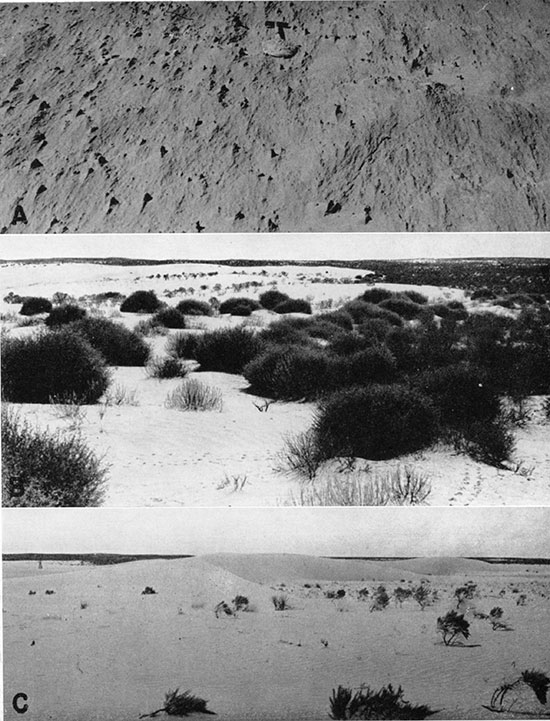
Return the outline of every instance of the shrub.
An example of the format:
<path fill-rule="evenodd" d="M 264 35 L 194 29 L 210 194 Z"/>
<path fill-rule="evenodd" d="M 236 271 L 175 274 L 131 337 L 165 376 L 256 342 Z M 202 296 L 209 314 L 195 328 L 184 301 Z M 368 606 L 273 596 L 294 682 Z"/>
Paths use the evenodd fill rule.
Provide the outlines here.
<path fill-rule="evenodd" d="M 385 609 L 389 605 L 390 599 L 384 586 L 380 585 L 373 593 L 372 602 L 370 609 L 371 612 L 376 611 L 381 611 Z"/>
<path fill-rule="evenodd" d="M 451 304 L 437 303 L 429 306 L 433 313 L 439 317 L 451 320 L 458 321 L 466 320 L 468 313 L 464 307 L 458 308 L 451 307 Z"/>
<path fill-rule="evenodd" d="M 200 364 L 202 371 L 216 371 L 240 374 L 243 369 L 261 350 L 263 345 L 260 339 L 252 332 L 244 328 L 238 328 L 220 329 L 205 333 L 199 338 L 194 357 Z"/>
<path fill-rule="evenodd" d="M 316 338 L 325 340 L 329 340 L 341 334 L 343 330 L 336 324 L 325 320 L 321 320 L 318 318 L 312 318 L 311 321 L 304 331 L 310 338 Z"/>
<path fill-rule="evenodd" d="M 512 708 L 514 701 L 511 702 L 506 710 L 504 707 L 504 699 L 506 695 L 521 685 L 527 685 L 534 692 L 537 699 L 542 705 L 546 705 L 548 698 L 548 691 L 550 688 L 550 679 L 544 672 L 533 669 L 523 671 L 519 678 L 510 683 L 504 683 L 494 691 L 488 709 L 499 712 L 508 711 Z"/>
<path fill-rule="evenodd" d="M 150 355 L 150 348 L 141 336 L 122 325 L 103 318 L 85 318 L 71 326 L 79 333 L 83 335 L 89 343 L 103 355 L 109 365 L 128 366 L 142 366 L 146 364 Z"/>
<path fill-rule="evenodd" d="M 515 448 L 514 435 L 503 422 L 498 419 L 490 422 L 477 422 L 473 423 L 462 431 L 462 437 L 458 442 L 459 449 L 464 450 L 475 460 L 498 467 L 502 467 L 503 463 L 509 460 Z"/>
<path fill-rule="evenodd" d="M 437 631 L 442 635 L 443 641 L 446 646 L 454 645 L 458 636 L 462 636 L 467 640 L 470 635 L 469 627 L 470 625 L 463 615 L 451 610 L 445 616 L 437 618 Z"/>
<path fill-rule="evenodd" d="M 421 293 L 413 289 L 409 289 L 402 291 L 401 295 L 409 299 L 417 304 L 424 305 L 428 303 L 428 298 Z"/>
<path fill-rule="evenodd" d="M 288 603 L 287 596 L 280 594 L 272 596 L 272 602 L 274 606 L 275 610 L 280 611 L 285 610 L 289 608 Z"/>
<path fill-rule="evenodd" d="M 205 301 L 201 301 L 193 298 L 187 298 L 182 300 L 176 305 L 176 309 L 182 314 L 195 316 L 199 315 L 206 316 L 212 316 L 214 311 L 211 305 Z"/>
<path fill-rule="evenodd" d="M 338 384 L 342 386 L 357 385 L 367 385 L 373 383 L 387 383 L 394 379 L 396 372 L 396 362 L 388 348 L 384 346 L 378 346 L 365 349 L 338 359 L 335 368 L 338 378 Z"/>
<path fill-rule="evenodd" d="M 170 307 L 159 309 L 152 318 L 152 321 L 167 328 L 176 329 L 182 329 L 186 327 L 185 319 L 182 313 L 178 309 Z"/>
<path fill-rule="evenodd" d="M 471 298 L 473 300 L 491 300 L 497 297 L 495 293 L 489 289 L 485 287 L 472 291 Z"/>
<path fill-rule="evenodd" d="M 431 603 L 432 599 L 432 593 L 429 587 L 425 584 L 419 584 L 418 586 L 412 589 L 412 597 L 419 605 L 422 610 Z"/>
<path fill-rule="evenodd" d="M 163 711 L 168 715 L 183 717 L 193 713 L 215 714 L 207 709 L 207 705 L 208 701 L 192 695 L 190 690 L 180 694 L 178 688 L 174 691 L 169 690 L 165 695 L 165 702 L 163 707 L 149 714 L 142 714 L 139 718 L 154 717 Z"/>
<path fill-rule="evenodd" d="M 352 316 L 354 323 L 360 324 L 369 319 L 376 318 L 385 320 L 391 325 L 398 327 L 403 325 L 403 318 L 398 314 L 380 306 L 372 303 L 368 303 L 362 300 L 358 299 L 347 303 L 342 308 Z"/>
<path fill-rule="evenodd" d="M 412 589 L 408 588 L 396 587 L 393 592 L 393 595 L 397 604 L 401 606 L 404 601 L 412 597 Z"/>
<path fill-rule="evenodd" d="M 86 316 L 86 310 L 74 304 L 68 304 L 54 307 L 45 321 L 45 325 L 49 327 L 55 327 L 67 324 L 81 320 Z"/>
<path fill-rule="evenodd" d="M 486 373 L 480 368 L 467 364 L 455 364 L 444 368 L 437 369 L 421 374 L 415 381 L 416 387 L 431 398 L 436 405 L 440 412 L 442 421 L 447 425 L 454 428 L 462 428 L 476 421 L 489 421 L 495 418 L 500 410 L 500 400 L 495 388 Z"/>
<path fill-rule="evenodd" d="M 327 355 L 322 349 L 303 346 L 273 346 L 246 365 L 242 373 L 250 384 L 252 392 L 268 397 L 287 400 L 313 397 L 329 385 L 329 364 Z"/>
<path fill-rule="evenodd" d="M 392 328 L 392 324 L 383 318 L 368 318 L 360 324 L 357 330 L 369 345 L 380 343 L 383 343 Z"/>
<path fill-rule="evenodd" d="M 154 589 L 154 588 L 150 586 L 146 586 L 142 592 L 141 591 L 141 595 L 156 595 L 157 593 Z"/>
<path fill-rule="evenodd" d="M 384 300 L 388 299 L 394 296 L 396 294 L 394 292 L 385 288 L 379 287 L 373 287 L 368 289 L 358 298 L 368 303 L 377 304 Z"/>
<path fill-rule="evenodd" d="M 416 451 L 431 444 L 435 438 L 438 430 L 436 413 L 428 398 L 419 393 L 398 385 L 386 386 L 374 385 L 370 387 L 351 387 L 337 392 L 321 403 L 314 424 L 318 445 L 325 457 L 346 456 L 357 456 L 369 459 L 385 459 Z"/>
<path fill-rule="evenodd" d="M 346 331 L 353 331 L 353 320 L 350 314 L 342 309 L 337 311 L 327 312 L 318 314 L 315 318 L 316 321 L 324 321 L 333 324 Z"/>
<path fill-rule="evenodd" d="M 295 345 L 299 344 L 312 345 L 311 338 L 307 335 L 306 329 L 309 322 L 303 323 L 305 319 L 299 318 L 286 318 L 273 323 L 259 333 L 259 337 L 264 344 Z M 296 321 L 300 321 L 299 325 Z"/>
<path fill-rule="evenodd" d="M 311 314 L 312 312 L 311 304 L 307 300 L 301 299 L 289 299 L 282 302 L 275 306 L 273 310 L 278 314 L 299 313 Z"/>
<path fill-rule="evenodd" d="M 201 337 L 199 334 L 193 333 L 176 333 L 168 339 L 167 352 L 171 355 L 177 358 L 188 359 L 196 359 L 196 353 Z"/>
<path fill-rule="evenodd" d="M 52 309 L 52 304 L 48 299 L 41 297 L 28 297 L 23 300 L 22 306 L 19 312 L 20 314 L 29 316 L 44 313 L 49 313 Z"/>
<path fill-rule="evenodd" d="M 260 304 L 255 299 L 244 297 L 232 297 L 221 303 L 219 310 L 220 314 L 243 315 L 250 315 L 252 311 L 258 310 L 260 308 Z M 248 308 L 248 312 L 244 311 Z"/>
<path fill-rule="evenodd" d="M 328 350 L 337 355 L 343 356 L 347 356 L 367 348 L 370 341 L 358 332 L 353 331 L 351 332 L 342 332 L 333 337 L 328 344 Z"/>
<path fill-rule="evenodd" d="M 221 411 L 223 407 L 223 401 L 221 391 L 217 388 L 208 386 L 193 378 L 182 382 L 175 390 L 168 394 L 165 403 L 167 408 L 183 411 L 203 411 L 216 410 Z"/>
<path fill-rule="evenodd" d="M 242 595 L 238 595 L 233 599 L 232 604 L 236 611 L 244 610 L 244 611 L 248 610 L 249 606 L 249 602 L 248 598 Z"/>
<path fill-rule="evenodd" d="M 154 358 L 147 366 L 147 373 L 149 377 L 160 379 L 179 378 L 183 378 L 187 376 L 188 370 L 184 364 L 180 359 L 172 357 L 166 357 L 164 358 Z"/>
<path fill-rule="evenodd" d="M 138 290 L 133 293 L 123 301 L 120 307 L 120 312 L 145 313 L 153 313 L 161 307 L 161 303 L 154 291 L 150 291 Z"/>
<path fill-rule="evenodd" d="M 503 613 L 503 609 L 500 607 L 494 607 L 490 610 L 489 615 L 491 619 L 499 619 L 502 617 Z"/>
<path fill-rule="evenodd" d="M 109 383 L 109 375 L 103 357 L 80 335 L 71 328 L 64 328 L 57 331 L 45 332 L 35 337 L 6 339 L 3 343 L 1 359 L 1 372 L 2 392 L 5 400 L 21 403 L 49 403 L 51 397 L 73 397 L 77 403 L 95 403 L 105 391 Z"/>
<path fill-rule="evenodd" d="M 277 290 L 273 289 L 274 290 L 269 290 L 263 293 L 259 296 L 259 301 L 262 307 L 272 311 L 277 305 L 290 299 L 288 295 Z"/>
<path fill-rule="evenodd" d="M 315 441 L 315 435 L 311 429 L 301 433 L 286 436 L 284 449 L 279 455 L 281 466 L 281 470 L 285 472 L 293 473 L 310 481 L 314 479 L 322 461 L 321 455 Z"/>
<path fill-rule="evenodd" d="M 2 474 L 4 506 L 98 506 L 101 500 L 107 471 L 100 461 L 85 445 L 78 434 L 70 436 L 35 430 L 25 422 L 21 422 L 13 412 L 2 409 Z"/>
<path fill-rule="evenodd" d="M 422 310 L 422 306 L 419 304 L 405 297 L 395 297 L 382 301 L 379 305 L 380 308 L 394 313 L 406 320 L 411 320 L 418 317 Z"/>
<path fill-rule="evenodd" d="M 389 684 L 374 693 L 368 686 L 362 686 L 360 691 L 353 693 L 352 689 L 339 686 L 337 690 L 333 689 L 330 701 L 330 718 L 335 719 L 424 719 L 436 712 L 424 705 L 412 705 L 404 699 L 404 692 L 400 685 L 396 690 Z"/>

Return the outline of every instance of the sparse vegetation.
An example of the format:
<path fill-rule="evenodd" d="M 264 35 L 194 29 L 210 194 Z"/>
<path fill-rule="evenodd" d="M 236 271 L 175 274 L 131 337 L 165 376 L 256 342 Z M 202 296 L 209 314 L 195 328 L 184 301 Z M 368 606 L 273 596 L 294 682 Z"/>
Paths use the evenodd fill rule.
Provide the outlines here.
<path fill-rule="evenodd" d="M 377 611 L 381 611 L 387 608 L 390 602 L 390 598 L 384 586 L 380 584 L 374 592 L 372 598 L 372 602 L 370 608 L 370 612 Z"/>
<path fill-rule="evenodd" d="M 204 384 L 194 377 L 183 381 L 176 389 L 169 393 L 166 399 L 165 404 L 167 408 L 182 411 L 221 411 L 223 408 L 223 400 L 221 392 L 218 388 L 212 387 Z"/>
<path fill-rule="evenodd" d="M 412 705 L 404 699 L 404 692 L 401 686 L 396 689 L 390 684 L 377 691 L 373 691 L 367 686 L 362 686 L 360 690 L 354 693 L 352 689 L 340 686 L 335 690 L 333 689 L 330 701 L 330 719 L 424 719 L 436 712 L 424 705 Z"/>
<path fill-rule="evenodd" d="M 289 608 L 288 604 L 288 600 L 286 596 L 282 594 L 277 595 L 272 595 L 272 602 L 274 607 L 276 611 L 281 611 L 285 610 Z"/>
<path fill-rule="evenodd" d="M 192 695 L 189 690 L 179 694 L 179 688 L 174 691 L 169 691 L 165 695 L 165 702 L 163 707 L 151 713 L 141 715 L 140 718 L 154 717 L 160 713 L 165 713 L 168 715 L 184 717 L 188 716 L 191 712 L 216 715 L 206 708 L 208 701 Z"/>
<path fill-rule="evenodd" d="M 463 615 L 451 609 L 445 616 L 437 618 L 437 630 L 441 635 L 445 646 L 455 645 L 458 637 L 461 636 L 465 639 L 468 639 L 470 635 L 469 629 L 470 625 Z"/>

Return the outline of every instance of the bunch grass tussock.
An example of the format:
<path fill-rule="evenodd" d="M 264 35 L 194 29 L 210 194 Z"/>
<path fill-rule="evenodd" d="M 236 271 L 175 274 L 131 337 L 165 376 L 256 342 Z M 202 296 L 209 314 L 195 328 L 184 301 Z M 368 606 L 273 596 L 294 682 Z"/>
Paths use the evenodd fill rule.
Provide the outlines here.
<path fill-rule="evenodd" d="M 220 389 L 205 384 L 195 378 L 191 378 L 183 381 L 177 388 L 167 395 L 165 404 L 166 408 L 183 411 L 221 411 L 223 408 L 223 397 Z"/>

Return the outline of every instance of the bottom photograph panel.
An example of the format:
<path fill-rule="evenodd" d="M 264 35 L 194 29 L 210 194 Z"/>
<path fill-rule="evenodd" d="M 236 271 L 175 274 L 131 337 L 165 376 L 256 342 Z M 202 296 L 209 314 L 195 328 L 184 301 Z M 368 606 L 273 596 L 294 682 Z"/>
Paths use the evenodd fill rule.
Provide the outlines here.
<path fill-rule="evenodd" d="M 218 719 L 432 719 L 549 718 L 550 656 L 550 510 L 541 508 L 432 509 L 422 508 L 283 508 L 269 509 L 7 509 L 3 511 L 3 573 L 4 719 L 77 721 L 128 721 L 137 719 L 216 715 Z"/>

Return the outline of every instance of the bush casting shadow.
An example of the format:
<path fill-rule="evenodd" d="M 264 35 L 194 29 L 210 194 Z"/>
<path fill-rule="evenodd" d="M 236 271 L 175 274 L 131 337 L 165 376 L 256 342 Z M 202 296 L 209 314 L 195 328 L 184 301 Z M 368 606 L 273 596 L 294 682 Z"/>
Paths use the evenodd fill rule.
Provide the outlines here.
<path fill-rule="evenodd" d="M 424 705 L 413 705 L 403 699 L 404 692 L 401 686 L 396 689 L 389 683 L 387 687 L 383 687 L 378 691 L 372 691 L 367 685 L 354 693 L 352 689 L 340 686 L 332 692 L 330 700 L 330 718 L 335 720 L 348 719 L 424 719 L 437 712 Z"/>
<path fill-rule="evenodd" d="M 88 342 L 102 354 L 109 365 L 130 366 L 144 366 L 148 361 L 150 354 L 150 348 L 140 335 L 120 324 L 105 319 L 95 318 L 86 318 L 71 326 L 76 331 L 85 337 Z"/>
<path fill-rule="evenodd" d="M 174 691 L 169 691 L 165 695 L 165 703 L 163 707 L 149 714 L 143 714 L 138 718 L 152 718 L 163 712 L 169 715 L 176 716 L 186 716 L 193 712 L 213 715 L 217 715 L 206 708 L 208 701 L 192 695 L 190 691 L 186 691 L 180 694 L 178 688 Z"/>

